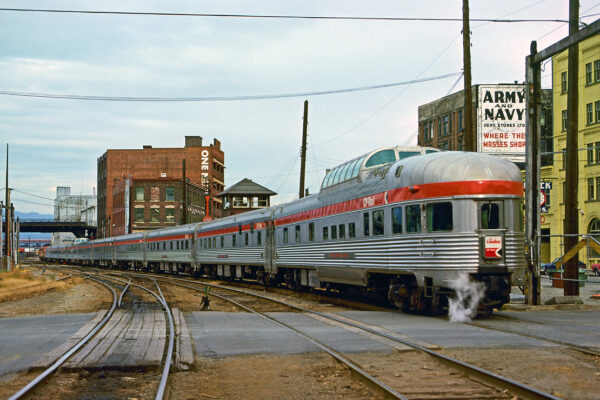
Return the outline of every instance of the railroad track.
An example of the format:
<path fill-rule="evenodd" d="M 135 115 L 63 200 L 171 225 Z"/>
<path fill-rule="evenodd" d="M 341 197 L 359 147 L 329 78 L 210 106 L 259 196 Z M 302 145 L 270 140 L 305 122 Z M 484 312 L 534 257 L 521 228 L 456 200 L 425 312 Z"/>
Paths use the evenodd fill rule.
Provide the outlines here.
<path fill-rule="evenodd" d="M 275 324 L 291 330 L 329 354 L 338 361 L 350 368 L 370 384 L 394 399 L 412 399 L 493 398 L 511 398 L 516 395 L 522 398 L 535 399 L 558 399 L 556 397 L 510 379 L 457 360 L 396 335 L 366 326 L 356 321 L 307 309 L 287 302 L 237 288 L 231 288 L 220 285 L 201 283 L 179 278 L 163 278 L 156 278 L 174 285 L 201 292 L 205 290 L 200 285 L 236 293 L 236 298 L 211 291 L 211 295 L 230 302 Z M 240 295 L 249 296 L 276 303 L 302 313 L 311 314 L 354 329 L 358 329 L 375 336 L 413 348 L 440 363 L 431 367 L 424 367 L 420 369 L 410 368 L 411 373 L 404 384 L 395 383 L 393 387 L 378 379 L 354 361 L 333 349 L 324 345 L 313 337 L 279 320 L 272 315 L 267 315 L 243 304 Z M 449 382 L 453 388 L 448 388 Z M 421 357 L 420 361 L 426 361 Z"/>
<path fill-rule="evenodd" d="M 131 295 L 134 300 L 124 305 L 122 300 L 131 287 L 147 293 L 156 300 L 167 316 L 169 328 L 166 332 L 166 356 L 164 351 L 165 345 L 160 345 L 160 340 L 152 339 L 150 344 L 154 355 L 162 366 L 162 372 L 156 386 L 154 399 L 163 399 L 165 395 L 174 347 L 174 321 L 169 307 L 162 293 L 159 285 L 155 282 L 155 291 L 133 282 L 121 280 L 107 274 L 92 273 L 88 270 L 78 273 L 103 285 L 111 291 L 113 295 L 112 305 L 102 320 L 94 326 L 84 338 L 59 357 L 52 365 L 19 391 L 9 398 L 9 400 L 18 399 L 31 393 L 44 381 L 51 387 L 52 383 L 48 381 L 52 373 L 58 370 L 69 372 L 103 370 L 127 371 L 127 368 L 114 363 L 119 360 L 115 355 L 127 340 L 132 338 L 131 332 L 137 330 L 142 337 L 143 325 L 153 324 L 152 318 L 148 318 L 148 314 L 156 314 L 152 304 L 141 300 L 141 296 Z M 142 347 L 133 344 L 133 352 L 138 351 L 137 358 L 130 356 L 129 364 L 138 364 L 140 357 L 149 357 L 144 353 L 138 354 L 145 344 L 142 340 Z M 117 295 L 116 286 L 120 286 L 124 289 Z M 131 393 L 137 393 L 138 389 L 132 386 Z M 154 380 L 149 374 L 148 379 Z M 135 371 L 138 365 L 133 365 Z"/>
<path fill-rule="evenodd" d="M 90 332 L 58 358 L 51 366 L 46 369 L 20 390 L 9 398 L 9 400 L 14 400 L 19 399 L 30 393 L 44 381 L 48 378 L 55 372 L 89 341 L 98 332 L 106 325 L 112 316 L 117 306 L 117 297 L 115 289 L 106 283 L 100 280 L 91 278 L 103 285 L 113 293 L 113 300 L 112 305 L 100 322 L 91 329 Z"/>

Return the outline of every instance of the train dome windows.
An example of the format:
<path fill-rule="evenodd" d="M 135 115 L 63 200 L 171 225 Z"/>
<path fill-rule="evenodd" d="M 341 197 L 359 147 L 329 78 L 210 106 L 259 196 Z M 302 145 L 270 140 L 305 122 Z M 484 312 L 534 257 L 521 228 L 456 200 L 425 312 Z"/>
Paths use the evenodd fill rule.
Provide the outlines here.
<path fill-rule="evenodd" d="M 421 154 L 420 152 L 416 151 L 398 151 L 399 160 L 414 156 Z"/>
<path fill-rule="evenodd" d="M 427 204 L 427 228 L 429 232 L 446 231 L 452 231 L 453 227 L 453 221 L 452 202 L 440 202 L 438 203 L 433 203 Z"/>
<path fill-rule="evenodd" d="M 396 161 L 396 154 L 395 150 L 391 149 L 385 149 L 387 150 L 382 150 L 371 155 L 365 164 L 365 168 L 367 168 L 394 162 Z"/>

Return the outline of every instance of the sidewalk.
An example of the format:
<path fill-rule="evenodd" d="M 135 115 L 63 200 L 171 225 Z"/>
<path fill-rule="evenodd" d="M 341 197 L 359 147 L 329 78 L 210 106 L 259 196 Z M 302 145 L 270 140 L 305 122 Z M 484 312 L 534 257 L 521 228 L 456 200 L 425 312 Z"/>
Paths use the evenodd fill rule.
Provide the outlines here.
<path fill-rule="evenodd" d="M 583 304 L 570 304 L 544 305 L 547 301 L 555 297 L 559 297 L 564 296 L 564 289 L 552 287 L 552 281 L 546 276 L 541 276 L 541 306 L 530 306 L 525 303 L 525 297 L 517 287 L 513 288 L 511 295 L 511 302 L 504 307 L 511 309 L 591 309 L 600 308 L 600 298 L 591 298 L 591 295 L 600 294 L 600 277 L 596 277 L 590 276 L 584 286 L 579 288 L 579 296 Z"/>

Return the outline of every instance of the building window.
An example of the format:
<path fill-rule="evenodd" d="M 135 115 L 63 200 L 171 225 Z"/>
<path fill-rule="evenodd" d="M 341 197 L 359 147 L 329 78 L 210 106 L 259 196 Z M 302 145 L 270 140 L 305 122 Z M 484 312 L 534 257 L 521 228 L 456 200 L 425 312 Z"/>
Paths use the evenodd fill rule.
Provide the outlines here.
<path fill-rule="evenodd" d="M 168 201 L 175 201 L 175 191 L 174 187 L 166 187 L 166 193 L 165 200 Z"/>
<path fill-rule="evenodd" d="M 150 201 L 156 202 L 160 201 L 160 188 L 157 186 L 153 187 L 151 187 L 151 193 Z"/>
<path fill-rule="evenodd" d="M 438 137 L 442 136 L 442 119 L 440 118 L 438 118 L 438 133 L 437 131 Z"/>
<path fill-rule="evenodd" d="M 586 105 L 586 121 L 588 125 L 593 123 L 594 121 L 593 103 L 589 103 L 587 104 Z"/>
<path fill-rule="evenodd" d="M 144 221 L 144 209 L 142 208 L 137 208 L 133 209 L 135 210 L 134 222 L 139 223 L 143 223 Z"/>
<path fill-rule="evenodd" d="M 443 136 L 445 136 L 449 134 L 449 116 L 447 115 L 443 117 Z"/>
<path fill-rule="evenodd" d="M 594 152 L 593 143 L 590 143 L 586 145 L 587 151 L 587 164 L 589 165 L 594 163 Z"/>
<path fill-rule="evenodd" d="M 596 82 L 600 81 L 600 60 L 596 60 L 595 62 L 594 60 L 594 81 Z"/>
<path fill-rule="evenodd" d="M 596 177 L 596 199 L 599 200 L 600 200 L 600 177 Z"/>
<path fill-rule="evenodd" d="M 586 80 L 586 84 L 590 84 L 593 83 L 592 67 L 592 63 L 587 63 L 585 67 L 586 71 L 585 70 Z"/>
<path fill-rule="evenodd" d="M 165 211 L 165 221 L 171 223 L 175 222 L 175 209 L 173 208 L 166 208 Z"/>
<path fill-rule="evenodd" d="M 596 142 L 595 145 L 595 163 L 600 163 L 600 142 Z"/>
<path fill-rule="evenodd" d="M 433 139 L 434 127 L 434 122 L 432 119 L 429 124 L 429 136 L 430 140 Z"/>
<path fill-rule="evenodd" d="M 561 93 L 566 93 L 567 91 L 567 72 L 562 72 L 561 75 Z"/>
<path fill-rule="evenodd" d="M 565 131 L 567 130 L 567 122 L 568 118 L 567 114 L 567 110 L 563 110 L 562 113 L 562 130 Z"/>
<path fill-rule="evenodd" d="M 594 179 L 592 178 L 588 178 L 588 200 L 593 200 L 595 199 L 594 194 L 595 185 L 594 184 Z"/>
<path fill-rule="evenodd" d="M 135 201 L 144 201 L 144 187 L 136 187 L 135 190 Z"/>
<path fill-rule="evenodd" d="M 464 123 L 463 118 L 463 110 L 458 110 L 458 131 L 462 131 L 464 129 L 463 124 Z"/>
<path fill-rule="evenodd" d="M 423 125 L 423 140 L 425 141 L 429 141 L 428 133 L 429 131 L 428 126 L 428 122 L 425 122 Z"/>
<path fill-rule="evenodd" d="M 595 104 L 595 109 L 596 119 L 595 117 L 596 122 L 600 122 L 600 101 L 596 101 Z"/>
<path fill-rule="evenodd" d="M 591 222 L 588 228 L 588 232 L 596 241 L 600 241 L 600 219 L 596 218 L 594 218 Z M 590 252 L 589 257 L 597 258 L 600 257 L 600 253 L 597 252 L 594 248 L 590 246 Z"/>
<path fill-rule="evenodd" d="M 160 222 L 160 209 L 158 208 L 151 208 L 150 211 L 150 222 L 151 222 L 155 223 Z"/>

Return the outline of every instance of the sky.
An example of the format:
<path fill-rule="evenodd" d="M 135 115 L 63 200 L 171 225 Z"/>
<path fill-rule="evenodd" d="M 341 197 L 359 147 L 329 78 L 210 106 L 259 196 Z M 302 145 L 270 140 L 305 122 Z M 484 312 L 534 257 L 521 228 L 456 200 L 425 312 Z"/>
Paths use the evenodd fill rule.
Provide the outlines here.
<path fill-rule="evenodd" d="M 18 92 L 117 97 L 149 97 L 158 98 L 254 96 L 335 90 L 395 83 L 462 72 L 462 22 L 324 20 L 79 14 L 0 11 L 0 92 Z M 20 97 L 0 93 L 0 185 L 4 187 L 7 142 L 9 146 L 9 184 L 17 211 L 51 214 L 57 186 L 71 186 L 71 194 L 92 194 L 96 186 L 97 159 L 108 149 L 154 147 L 184 147 L 185 136 L 201 136 L 206 145 L 218 138 L 225 153 L 227 187 L 246 177 L 278 193 L 272 203 L 288 202 L 298 197 L 303 101 L 309 100 L 306 186 L 316 194 L 327 169 L 379 147 L 417 144 L 417 107 L 464 88 L 462 79 L 455 75 L 447 78 L 366 91 L 262 100 L 182 102 L 122 102 Z M 238 1 L 54 1 L 0 0 L 0 8 L 230 14 L 383 17 L 462 18 L 462 0 L 385 1 L 323 0 L 290 1 L 276 0 Z M 541 50 L 568 34 L 568 24 L 551 22 L 499 23 L 471 22 L 472 84 L 524 82 L 524 61 L 533 39 Z M 470 1 L 470 18 L 568 19 L 568 0 Z M 580 14 L 584 23 L 594 22 L 600 12 L 600 1 L 580 0 Z M 550 88 L 551 65 L 547 63 L 542 73 L 544 86 Z"/>

